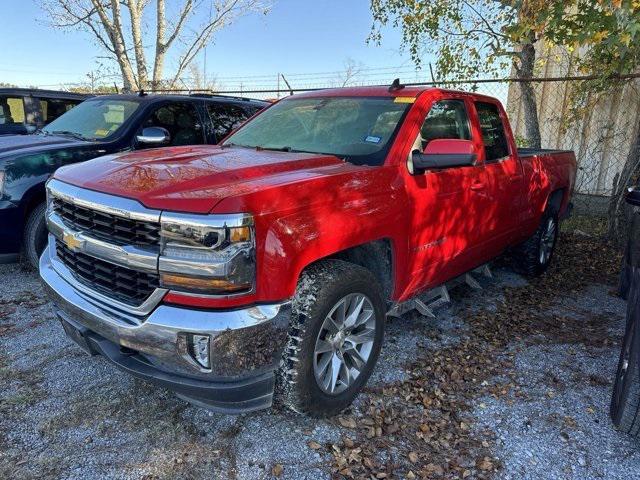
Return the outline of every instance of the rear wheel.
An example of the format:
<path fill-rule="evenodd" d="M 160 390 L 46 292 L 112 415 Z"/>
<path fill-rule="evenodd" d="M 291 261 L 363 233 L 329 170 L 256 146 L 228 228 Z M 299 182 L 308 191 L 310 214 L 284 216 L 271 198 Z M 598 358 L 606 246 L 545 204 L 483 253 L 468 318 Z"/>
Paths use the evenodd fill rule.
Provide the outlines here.
<path fill-rule="evenodd" d="M 339 260 L 326 260 L 312 266 L 303 272 L 294 298 L 289 341 L 284 353 L 284 360 L 279 380 L 279 393 L 282 403 L 295 411 L 315 416 L 328 416 L 338 413 L 350 404 L 364 385 L 372 372 L 379 354 L 383 337 L 385 311 L 380 288 L 376 279 L 370 271 L 362 267 Z"/>
<path fill-rule="evenodd" d="M 525 242 L 515 249 L 515 258 L 521 270 L 526 274 L 532 276 L 538 276 L 545 272 L 551 261 L 554 253 L 559 231 L 558 218 L 555 212 L 547 210 L 543 215 L 539 226 L 535 233 Z"/>
<path fill-rule="evenodd" d="M 47 229 L 45 223 L 45 216 L 46 204 L 42 203 L 35 207 L 28 217 L 26 223 L 24 232 L 23 249 L 25 260 L 28 265 L 37 270 L 39 266 L 39 259 L 47 244 Z"/>

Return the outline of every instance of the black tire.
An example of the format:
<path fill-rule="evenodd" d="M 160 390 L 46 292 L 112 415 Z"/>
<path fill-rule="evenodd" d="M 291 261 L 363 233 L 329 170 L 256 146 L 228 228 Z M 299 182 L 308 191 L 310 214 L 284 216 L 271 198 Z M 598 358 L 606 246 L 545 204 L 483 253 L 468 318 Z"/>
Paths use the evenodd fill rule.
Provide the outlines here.
<path fill-rule="evenodd" d="M 638 294 L 634 292 L 630 296 L 627 323 L 623 339 L 620 356 L 613 388 L 610 410 L 610 414 L 614 425 L 620 430 L 635 437 L 639 437 L 640 429 L 640 334 L 638 327 L 637 301 L 639 301 Z"/>
<path fill-rule="evenodd" d="M 518 269 L 528 276 L 538 276 L 544 273 L 547 269 L 552 260 L 555 249 L 557 243 L 559 227 L 557 214 L 551 210 L 547 210 L 543 215 L 539 226 L 535 233 L 527 240 L 515 249 L 514 256 Z M 551 224 L 553 228 L 550 239 L 551 241 L 549 254 L 543 257 L 543 242 L 549 240 L 548 234 Z"/>
<path fill-rule="evenodd" d="M 278 376 L 277 401 L 296 412 L 316 417 L 323 417 L 335 415 L 350 405 L 370 376 L 378 358 L 383 338 L 385 311 L 381 287 L 372 273 L 363 267 L 340 260 L 325 260 L 311 266 L 302 273 L 293 302 L 288 342 L 283 354 L 283 364 Z M 373 344 L 366 362 L 351 385 L 340 393 L 329 394 L 322 390 L 314 372 L 314 359 L 315 351 L 315 345 L 326 317 L 341 300 L 352 294 L 363 295 L 370 300 L 375 317 L 375 327 L 373 335 Z"/>
<path fill-rule="evenodd" d="M 39 266 L 39 259 L 47 244 L 47 229 L 45 223 L 45 217 L 46 204 L 42 203 L 35 207 L 30 214 L 27 219 L 24 231 L 23 244 L 23 253 L 25 262 L 34 269 L 38 270 Z"/>

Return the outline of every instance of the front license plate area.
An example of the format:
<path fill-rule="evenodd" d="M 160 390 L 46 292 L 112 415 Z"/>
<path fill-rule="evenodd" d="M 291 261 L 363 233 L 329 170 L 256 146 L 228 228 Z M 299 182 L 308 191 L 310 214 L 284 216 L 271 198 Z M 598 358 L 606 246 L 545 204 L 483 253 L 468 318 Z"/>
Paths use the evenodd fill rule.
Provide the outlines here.
<path fill-rule="evenodd" d="M 89 330 L 79 325 L 75 324 L 59 315 L 59 319 L 66 334 L 70 338 L 88 354 L 93 356 L 97 354 L 91 348 L 85 335 L 85 333 Z"/>

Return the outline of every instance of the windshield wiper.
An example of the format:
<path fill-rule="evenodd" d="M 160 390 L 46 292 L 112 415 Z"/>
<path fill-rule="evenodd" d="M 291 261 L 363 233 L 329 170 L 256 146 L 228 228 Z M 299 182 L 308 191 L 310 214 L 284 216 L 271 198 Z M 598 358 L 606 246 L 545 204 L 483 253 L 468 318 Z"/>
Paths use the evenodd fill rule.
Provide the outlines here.
<path fill-rule="evenodd" d="M 287 146 L 281 147 L 269 147 L 257 146 L 254 148 L 258 151 L 266 150 L 271 151 L 291 152 L 292 151 L 291 147 Z"/>
<path fill-rule="evenodd" d="M 79 134 L 75 132 L 64 130 L 59 130 L 55 131 L 52 131 L 48 133 L 54 134 L 71 136 L 71 137 L 82 140 L 89 140 L 89 139 L 80 134 Z"/>
<path fill-rule="evenodd" d="M 301 153 L 320 154 L 321 152 L 308 151 L 304 150 L 294 149 L 293 148 L 289 146 L 277 147 L 271 147 L 255 146 L 256 150 L 261 151 L 261 150 L 274 151 L 286 152 L 297 153 Z"/>
<path fill-rule="evenodd" d="M 245 145 L 244 145 L 232 143 L 226 143 L 219 146 L 223 149 L 226 148 L 234 147 L 249 148 L 253 148 Z"/>

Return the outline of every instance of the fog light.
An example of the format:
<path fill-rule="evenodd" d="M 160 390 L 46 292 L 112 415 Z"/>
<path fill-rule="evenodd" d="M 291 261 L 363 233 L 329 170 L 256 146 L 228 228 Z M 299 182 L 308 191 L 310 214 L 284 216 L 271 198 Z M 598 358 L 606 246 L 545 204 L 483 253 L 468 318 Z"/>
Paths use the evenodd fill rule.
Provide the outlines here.
<path fill-rule="evenodd" d="M 203 367 L 208 369 L 210 366 L 210 337 L 206 335 L 193 334 L 191 337 L 191 354 L 195 361 Z"/>

